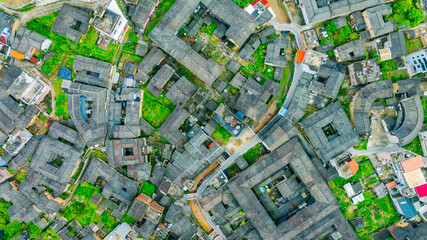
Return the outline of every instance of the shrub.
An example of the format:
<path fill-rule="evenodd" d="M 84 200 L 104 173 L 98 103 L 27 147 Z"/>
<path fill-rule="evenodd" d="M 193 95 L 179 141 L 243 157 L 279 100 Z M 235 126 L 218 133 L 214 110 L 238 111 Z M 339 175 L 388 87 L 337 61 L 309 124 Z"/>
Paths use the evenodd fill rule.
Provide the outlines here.
<path fill-rule="evenodd" d="M 322 38 L 320 42 L 322 45 L 327 45 L 329 41 L 330 40 L 326 38 Z"/>

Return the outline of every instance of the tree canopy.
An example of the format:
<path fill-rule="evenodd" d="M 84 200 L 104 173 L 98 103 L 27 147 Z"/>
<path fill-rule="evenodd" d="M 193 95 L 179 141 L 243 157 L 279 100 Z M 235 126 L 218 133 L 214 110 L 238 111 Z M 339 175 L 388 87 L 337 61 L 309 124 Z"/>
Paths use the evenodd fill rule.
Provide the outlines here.
<path fill-rule="evenodd" d="M 389 16 L 389 20 L 393 20 L 399 25 L 406 25 L 410 27 L 414 27 L 420 25 L 424 20 L 424 14 L 422 9 L 416 7 L 413 1 L 414 0 L 400 0 L 396 2 L 395 2 L 393 6 L 393 13 Z"/>

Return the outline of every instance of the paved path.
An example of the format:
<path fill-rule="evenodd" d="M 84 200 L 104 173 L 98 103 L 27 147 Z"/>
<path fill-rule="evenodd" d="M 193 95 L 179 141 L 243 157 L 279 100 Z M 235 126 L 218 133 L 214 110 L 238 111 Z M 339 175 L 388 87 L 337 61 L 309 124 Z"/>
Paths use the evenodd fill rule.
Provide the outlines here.
<path fill-rule="evenodd" d="M 295 37 L 297 45 L 299 50 L 304 50 L 304 49 L 301 37 L 301 31 L 300 27 L 295 24 L 291 23 L 292 24 L 284 24 L 278 23 L 276 19 L 271 19 L 270 23 L 276 30 L 281 31 L 288 31 L 292 33 Z M 294 69 L 293 80 L 288 92 L 287 91 L 287 96 L 283 106 L 284 108 L 288 108 L 293 95 L 297 85 L 298 85 L 299 80 L 303 73 L 303 71 L 301 63 L 296 63 L 298 62 L 294 61 Z"/>
<path fill-rule="evenodd" d="M 409 151 L 400 147 L 396 145 L 388 145 L 390 146 L 382 147 L 377 147 L 371 148 L 367 150 L 358 150 L 351 148 L 346 151 L 348 152 L 354 156 L 368 155 L 380 152 L 390 152 L 390 153 L 394 152 Z"/>

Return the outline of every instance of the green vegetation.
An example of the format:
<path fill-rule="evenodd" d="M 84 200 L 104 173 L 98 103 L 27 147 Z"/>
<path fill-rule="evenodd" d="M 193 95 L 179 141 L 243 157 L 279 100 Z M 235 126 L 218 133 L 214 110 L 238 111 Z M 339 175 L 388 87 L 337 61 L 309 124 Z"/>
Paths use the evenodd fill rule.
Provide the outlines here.
<path fill-rule="evenodd" d="M 418 136 L 416 137 L 415 137 L 413 141 L 407 145 L 403 146 L 403 148 L 413 152 L 417 154 L 422 156 L 424 155 L 422 150 L 421 143 L 421 142 Z"/>
<path fill-rule="evenodd" d="M 58 34 L 51 31 L 50 30 L 59 12 L 54 12 L 45 16 L 33 19 L 26 24 L 27 28 L 43 35 L 52 40 L 52 44 L 50 50 L 55 53 L 53 57 L 45 61 L 41 68 L 44 73 L 49 76 L 57 72 L 64 62 L 67 56 L 81 55 L 105 61 L 112 62 L 118 49 L 118 44 L 111 43 L 108 47 L 108 50 L 104 50 L 96 46 L 96 42 L 98 38 L 98 31 L 94 28 L 90 26 L 88 33 L 82 39 L 80 43 L 76 43 Z"/>
<path fill-rule="evenodd" d="M 424 115 L 424 119 L 423 123 L 427 123 L 427 98 L 425 97 L 421 97 L 420 99 L 423 107 Z"/>
<path fill-rule="evenodd" d="M 122 222 L 125 222 L 131 225 L 135 224 L 136 221 L 137 220 L 132 217 L 126 214 L 122 219 Z"/>
<path fill-rule="evenodd" d="M 229 166 L 226 170 L 229 174 L 229 179 L 233 178 L 233 177 L 238 175 L 241 171 L 237 165 L 238 164 L 234 163 L 233 164 Z"/>
<path fill-rule="evenodd" d="M 369 57 L 372 58 L 376 58 L 377 56 L 377 51 L 374 49 L 369 52 Z"/>
<path fill-rule="evenodd" d="M 0 233 L 0 238 L 6 240 L 13 239 L 13 238 L 18 236 L 19 235 L 24 231 L 28 231 L 30 239 L 36 239 L 41 237 L 43 230 L 36 225 L 31 222 L 29 223 L 24 223 L 26 222 L 21 223 L 15 220 L 11 222 L 10 221 L 9 212 L 8 214 L 8 209 L 11 205 L 12 204 L 1 199 L 0 200 L 0 229 L 5 231 L 3 237 Z"/>
<path fill-rule="evenodd" d="M 102 222 L 104 226 L 105 227 L 111 231 L 114 230 L 114 229 L 118 224 L 117 220 L 113 217 L 109 211 L 105 211 L 100 217 L 101 224 Z"/>
<path fill-rule="evenodd" d="M 250 149 L 245 153 L 242 156 L 247 162 L 250 166 L 267 153 L 267 149 L 265 147 L 262 143 L 259 143 Z"/>
<path fill-rule="evenodd" d="M 302 120 L 306 118 L 318 110 L 318 108 L 316 108 L 316 107 L 312 105 L 308 105 L 306 109 L 305 110 L 304 114 L 301 119 Z"/>
<path fill-rule="evenodd" d="M 214 35 L 213 34 L 213 33 L 217 27 L 217 24 L 213 23 L 212 23 L 208 26 L 204 25 L 200 28 L 201 32 L 205 33 L 210 36 Z"/>
<path fill-rule="evenodd" d="M 26 12 L 32 9 L 37 5 L 33 3 L 30 3 L 23 7 L 18 10 L 20 12 Z"/>
<path fill-rule="evenodd" d="M 151 197 L 154 194 L 156 190 L 156 186 L 153 184 L 147 181 L 144 181 L 142 185 L 141 184 L 140 192 L 141 192 Z"/>
<path fill-rule="evenodd" d="M 366 189 L 370 188 L 372 184 L 378 181 L 378 178 L 374 175 L 374 170 L 372 165 L 365 155 L 355 159 L 359 165 L 359 170 L 356 175 L 348 179 L 345 179 L 340 177 L 332 180 L 329 183 L 333 193 L 338 200 L 342 208 L 340 208 L 347 220 L 351 220 L 357 216 L 361 218 L 364 223 L 364 227 L 356 231 L 360 239 L 366 239 L 370 233 L 375 231 L 381 228 L 386 227 L 398 221 L 398 215 L 389 196 L 379 199 L 374 196 L 372 190 L 368 190 L 363 193 L 365 200 L 357 204 L 357 209 L 353 208 L 351 201 L 347 196 L 343 188 L 343 185 L 349 182 L 355 183 L 360 180 L 364 185 Z"/>
<path fill-rule="evenodd" d="M 393 10 L 392 14 L 388 16 L 389 21 L 390 20 L 394 20 L 399 26 L 406 25 L 410 27 L 414 27 L 419 25 L 423 22 L 424 22 L 425 17 L 422 9 L 419 8 L 415 5 L 417 1 L 413 0 L 397 0 L 393 5 Z"/>
<path fill-rule="evenodd" d="M 324 39 L 330 39 L 332 43 L 333 46 L 336 47 L 341 45 L 347 42 L 359 39 L 359 37 L 358 33 L 354 32 L 352 32 L 352 29 L 348 26 L 350 25 L 346 25 L 340 28 L 337 27 L 334 21 L 330 21 L 325 24 L 325 28 L 328 34 L 328 37 L 329 38 L 325 38 L 324 37 L 321 41 L 325 41 L 322 44 L 326 45 L 327 43 L 328 42 L 323 40 Z"/>
<path fill-rule="evenodd" d="M 226 130 L 223 126 L 219 125 L 212 134 L 211 136 L 218 144 L 222 145 L 226 143 L 232 136 L 232 134 Z"/>
<path fill-rule="evenodd" d="M 320 42 L 322 45 L 327 45 L 329 43 L 329 39 L 327 38 L 322 38 Z"/>
<path fill-rule="evenodd" d="M 62 214 L 68 221 L 75 219 L 83 226 L 86 226 L 93 222 L 99 222 L 100 215 L 99 217 L 99 215 L 95 213 L 97 209 L 97 207 L 92 203 L 89 201 L 85 200 L 81 202 L 79 201 L 74 201 L 69 205 L 65 208 Z"/>
<path fill-rule="evenodd" d="M 233 0 L 234 2 L 235 3 L 239 5 L 239 6 L 243 8 L 247 6 L 249 4 L 253 2 L 253 0 Z"/>
<path fill-rule="evenodd" d="M 148 39 L 148 36 L 155 27 L 161 20 L 165 14 L 166 14 L 176 1 L 177 0 L 164 0 L 162 1 L 161 1 L 151 20 L 149 22 L 146 28 L 144 35 L 145 40 Z"/>
<path fill-rule="evenodd" d="M 83 182 L 83 183 L 79 185 L 74 194 L 74 196 L 77 196 L 82 199 L 86 200 L 90 200 L 91 197 L 97 193 L 99 193 L 99 189 L 93 185 L 87 182 Z"/>
<path fill-rule="evenodd" d="M 405 42 L 408 54 L 410 54 L 417 51 L 422 49 L 423 47 L 423 45 L 420 37 L 408 40 L 405 34 Z"/>
<path fill-rule="evenodd" d="M 367 141 L 366 139 L 362 139 L 360 143 L 352 148 L 355 148 L 353 149 L 360 150 L 367 150 Z"/>
<path fill-rule="evenodd" d="M 59 117 L 61 117 L 65 120 L 69 119 L 68 106 L 68 95 L 64 93 L 61 87 L 62 81 L 64 81 L 60 78 L 56 77 L 52 82 L 53 87 L 56 95 L 55 110 L 56 110 L 55 115 Z"/>
<path fill-rule="evenodd" d="M 265 55 L 264 51 L 267 47 L 267 44 L 263 44 L 258 47 L 258 48 L 254 53 L 252 56 L 256 59 L 254 63 L 249 63 L 248 66 L 249 69 L 245 69 L 250 71 L 246 72 L 253 77 L 254 73 L 253 71 L 261 73 L 267 78 L 273 79 L 274 77 L 274 69 L 272 66 L 268 65 L 265 64 Z M 259 82 L 262 84 L 267 80 L 263 79 Z"/>
<path fill-rule="evenodd" d="M 20 182 L 24 179 L 26 178 L 27 174 L 27 172 L 19 172 L 15 177 L 18 182 Z"/>
<path fill-rule="evenodd" d="M 106 153 L 107 152 L 99 151 L 101 150 L 97 150 L 91 154 L 91 157 L 94 157 L 102 160 L 107 163 L 108 163 L 108 157 Z"/>
<path fill-rule="evenodd" d="M 82 162 L 81 160 L 77 169 L 72 177 L 73 179 L 77 180 L 77 179 L 81 172 L 83 168 L 84 164 L 83 160 Z"/>
<path fill-rule="evenodd" d="M 46 121 L 47 119 L 47 118 L 44 114 L 40 114 L 39 120 L 40 119 L 42 121 Z"/>
<path fill-rule="evenodd" d="M 142 110 L 142 118 L 148 122 L 152 126 L 156 128 L 160 127 L 161 125 L 167 118 L 172 112 L 174 108 L 172 103 L 163 93 L 157 98 L 147 91 L 145 89 L 144 94 Z"/>
<path fill-rule="evenodd" d="M 137 33 L 136 32 L 132 32 L 129 36 L 129 39 L 130 41 L 135 43 L 138 42 L 139 39 Z"/>

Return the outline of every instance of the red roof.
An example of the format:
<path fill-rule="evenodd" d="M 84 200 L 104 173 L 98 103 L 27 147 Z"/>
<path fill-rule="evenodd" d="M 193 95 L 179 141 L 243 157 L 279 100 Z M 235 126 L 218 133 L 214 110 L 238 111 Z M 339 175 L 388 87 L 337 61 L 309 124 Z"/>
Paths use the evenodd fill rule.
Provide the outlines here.
<path fill-rule="evenodd" d="M 37 58 L 32 57 L 31 56 L 30 61 L 37 64 L 38 61 Z"/>
<path fill-rule="evenodd" d="M 251 5 L 254 6 L 259 2 L 266 8 L 267 8 L 270 6 L 267 7 L 268 3 L 269 4 L 268 0 L 256 0 L 252 2 Z"/>
<path fill-rule="evenodd" d="M 302 63 L 304 59 L 305 53 L 306 52 L 298 49 L 297 51 L 296 60 L 298 62 Z"/>
<path fill-rule="evenodd" d="M 421 197 L 419 198 L 427 196 L 427 183 L 422 185 L 421 185 L 417 187 L 415 187 L 415 189 L 418 195 L 418 197 Z"/>
<path fill-rule="evenodd" d="M 407 173 L 421 168 L 424 167 L 424 163 L 422 158 L 421 156 L 417 156 L 415 157 L 401 162 L 401 165 L 405 173 Z"/>
<path fill-rule="evenodd" d="M 7 45 L 7 38 L 8 32 L 8 28 L 4 28 L 0 36 L 0 43 L 4 44 L 2 45 Z"/>
<path fill-rule="evenodd" d="M 357 172 L 358 170 L 359 169 L 357 164 L 356 164 L 355 160 L 350 160 L 352 161 L 348 162 L 348 164 L 354 176 Z"/>
<path fill-rule="evenodd" d="M 398 184 L 394 181 L 390 182 L 386 184 L 387 189 L 389 189 L 397 185 Z"/>

